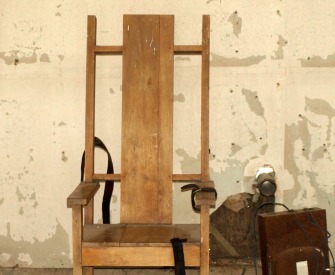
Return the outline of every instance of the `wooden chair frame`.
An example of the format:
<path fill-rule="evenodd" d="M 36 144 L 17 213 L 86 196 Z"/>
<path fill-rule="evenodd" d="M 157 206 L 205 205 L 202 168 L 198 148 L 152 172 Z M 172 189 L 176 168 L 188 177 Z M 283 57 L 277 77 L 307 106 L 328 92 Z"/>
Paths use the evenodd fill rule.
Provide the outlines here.
<path fill-rule="evenodd" d="M 85 142 L 85 178 L 84 183 L 80 183 L 67 200 L 67 206 L 72 209 L 73 253 L 73 274 L 83 274 L 83 265 L 86 269 L 86 274 L 93 274 L 93 266 L 116 266 L 120 267 L 135 266 L 149 267 L 154 266 L 174 266 L 171 244 L 157 245 L 153 243 L 146 245 L 140 249 L 135 244 L 137 240 L 132 240 L 132 244 L 125 244 L 121 247 L 113 244 L 106 245 L 106 241 L 92 242 L 87 241 L 85 234 L 103 234 L 101 227 L 93 225 L 93 214 L 94 196 L 99 188 L 99 182 L 108 180 L 121 181 L 122 174 L 95 174 L 94 169 L 94 130 L 95 98 L 95 72 L 97 55 L 123 55 L 124 46 L 97 46 L 96 41 L 96 32 L 97 22 L 95 16 L 88 16 L 87 35 L 86 103 Z M 203 15 L 202 45 L 173 45 L 174 55 L 201 55 L 202 59 L 201 80 L 201 174 L 171 174 L 172 180 L 181 182 L 188 181 L 194 182 L 203 187 L 215 187 L 209 176 L 209 62 L 210 40 L 210 19 L 209 15 Z M 215 206 L 215 198 L 213 193 L 207 192 L 197 192 L 196 197 L 196 203 L 200 209 L 200 236 L 196 236 L 200 244 L 184 246 L 186 266 L 200 266 L 201 275 L 209 274 L 209 222 L 210 208 Z M 113 236 L 120 234 L 125 225 L 108 225 L 109 230 L 113 230 Z M 187 231 L 189 227 L 187 225 L 181 228 L 175 226 L 174 231 Z M 168 226 L 161 225 L 153 230 L 168 230 Z M 116 262 L 114 261 L 119 258 L 121 252 L 123 258 Z"/>

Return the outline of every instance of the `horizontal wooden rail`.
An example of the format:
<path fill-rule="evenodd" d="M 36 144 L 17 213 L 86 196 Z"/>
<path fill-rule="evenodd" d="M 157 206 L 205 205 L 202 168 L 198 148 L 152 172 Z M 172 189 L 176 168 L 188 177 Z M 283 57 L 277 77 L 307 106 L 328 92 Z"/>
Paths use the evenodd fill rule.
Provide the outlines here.
<path fill-rule="evenodd" d="M 201 174 L 173 174 L 172 176 L 172 180 L 175 181 L 200 181 L 201 179 Z"/>
<path fill-rule="evenodd" d="M 106 54 L 106 55 L 111 54 L 122 54 L 123 52 L 123 46 L 95 46 L 94 51 L 97 54 L 103 55 Z"/>
<path fill-rule="evenodd" d="M 172 176 L 172 180 L 175 181 L 200 181 L 201 179 L 201 174 L 173 174 Z M 94 174 L 93 176 L 93 180 L 100 181 L 112 180 L 117 181 L 121 181 L 121 174 Z"/>
<path fill-rule="evenodd" d="M 196 54 L 201 55 L 202 53 L 202 45 L 175 45 L 174 48 L 174 54 L 177 55 L 189 55 Z"/>
<path fill-rule="evenodd" d="M 174 45 L 174 54 L 177 55 L 201 55 L 202 53 L 202 45 Z M 123 46 L 95 46 L 94 49 L 95 54 L 102 55 L 121 55 L 123 52 Z"/>
<path fill-rule="evenodd" d="M 119 181 L 121 180 L 121 174 L 94 174 L 93 176 L 93 180 L 102 181 L 110 180 Z"/>

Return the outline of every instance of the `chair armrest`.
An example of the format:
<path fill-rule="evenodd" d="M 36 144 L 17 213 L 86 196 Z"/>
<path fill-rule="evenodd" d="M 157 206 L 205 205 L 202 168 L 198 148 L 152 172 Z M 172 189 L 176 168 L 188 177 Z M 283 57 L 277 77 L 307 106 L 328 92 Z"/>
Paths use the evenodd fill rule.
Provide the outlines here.
<path fill-rule="evenodd" d="M 86 206 L 94 196 L 100 187 L 99 183 L 80 183 L 67 199 L 67 207 L 70 208 L 76 205 L 81 205 Z"/>
<path fill-rule="evenodd" d="M 208 181 L 206 182 L 201 182 L 199 185 L 201 186 L 202 190 L 201 190 L 195 194 L 195 205 L 197 208 L 201 208 L 202 205 L 209 205 L 210 208 L 215 208 L 216 204 L 217 195 L 213 181 Z"/>
<path fill-rule="evenodd" d="M 186 185 L 181 188 L 181 191 L 186 191 L 190 190 L 192 191 L 191 196 L 192 207 L 195 212 L 200 213 L 200 210 L 202 205 L 206 205 L 210 207 L 211 208 L 215 208 L 215 204 L 217 197 L 217 193 L 214 186 L 214 182 L 212 181 L 202 181 L 200 182 Z"/>

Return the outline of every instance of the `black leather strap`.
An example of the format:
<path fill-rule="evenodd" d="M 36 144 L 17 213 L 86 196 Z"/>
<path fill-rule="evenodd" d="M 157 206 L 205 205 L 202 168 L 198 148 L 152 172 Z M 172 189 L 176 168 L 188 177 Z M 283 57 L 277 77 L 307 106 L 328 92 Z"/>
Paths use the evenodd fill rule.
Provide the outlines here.
<path fill-rule="evenodd" d="M 114 187 L 114 181 L 106 181 L 105 184 L 103 199 L 102 204 L 102 209 L 103 223 L 105 224 L 109 224 L 110 222 L 110 203 Z M 107 174 L 113 174 L 114 172 L 112 159 L 110 154 L 106 146 L 105 145 L 99 138 L 95 137 L 94 140 L 94 146 L 103 150 L 107 153 L 108 159 Z M 84 151 L 82 156 L 81 169 L 81 181 L 83 182 L 84 175 L 85 161 L 85 151 Z"/>
<path fill-rule="evenodd" d="M 175 275 L 185 275 L 185 266 L 183 249 L 183 245 L 182 243 L 187 241 L 187 239 L 174 238 L 169 241 L 172 243 L 175 265 Z"/>

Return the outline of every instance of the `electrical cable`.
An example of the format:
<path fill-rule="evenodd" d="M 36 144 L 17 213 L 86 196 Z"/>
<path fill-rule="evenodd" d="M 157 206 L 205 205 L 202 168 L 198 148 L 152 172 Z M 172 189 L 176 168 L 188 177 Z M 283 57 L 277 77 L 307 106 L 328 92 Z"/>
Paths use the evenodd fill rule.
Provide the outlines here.
<path fill-rule="evenodd" d="M 299 219 L 295 211 L 292 211 L 297 221 L 300 228 L 304 233 L 310 245 L 313 249 L 313 254 L 315 258 L 316 265 L 315 269 L 315 275 L 318 275 L 319 263 L 319 258 L 317 252 L 318 252 L 317 248 L 312 241 L 312 239 L 309 233 Z"/>
<path fill-rule="evenodd" d="M 323 235 L 323 237 L 319 245 L 320 248 L 323 248 L 326 243 L 328 239 L 328 235 L 326 231 L 325 233 L 326 230 L 320 226 L 314 218 L 314 217 L 308 208 L 304 208 L 304 210 L 307 214 L 307 220 L 311 225 L 320 229 Z M 322 253 L 321 254 L 323 258 L 323 263 L 322 268 L 320 273 L 321 273 L 322 275 L 326 268 L 326 259 L 325 259 L 323 251 L 321 250 Z M 327 245 L 327 250 L 329 250 L 328 246 Z"/>
<path fill-rule="evenodd" d="M 332 274 L 334 275 L 335 273 L 334 266 L 335 268 L 335 260 L 332 252 L 328 245 L 328 240 L 331 236 L 330 232 L 325 228 L 327 227 L 322 227 L 315 219 L 315 218 L 308 208 L 304 208 L 305 212 L 307 212 L 308 216 L 308 221 L 313 225 L 317 227 L 321 230 L 325 237 L 324 238 L 321 242 L 319 247 L 323 247 L 324 242 L 326 246 L 328 250 L 328 251 L 331 256 L 333 264 L 333 270 Z M 325 258 L 324 260 L 324 267 L 322 271 L 322 272 L 325 271 Z M 312 221 L 310 219 L 311 217 Z"/>

